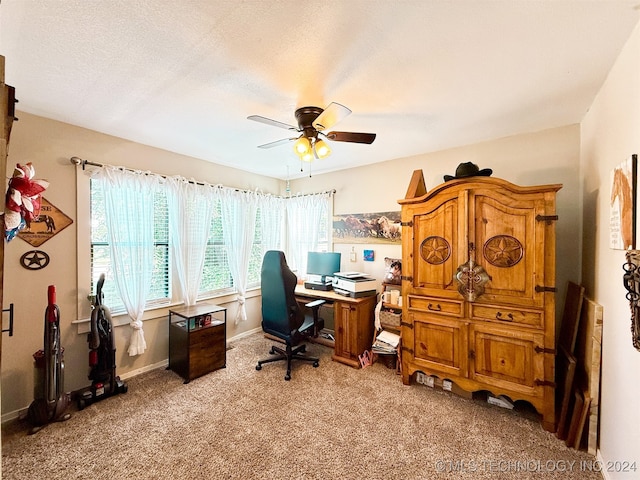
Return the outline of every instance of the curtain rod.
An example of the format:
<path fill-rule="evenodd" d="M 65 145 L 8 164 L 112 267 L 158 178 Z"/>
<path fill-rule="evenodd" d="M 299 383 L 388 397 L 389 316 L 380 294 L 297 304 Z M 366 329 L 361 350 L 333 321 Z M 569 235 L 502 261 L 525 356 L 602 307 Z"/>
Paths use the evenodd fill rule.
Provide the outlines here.
<path fill-rule="evenodd" d="M 86 166 L 92 166 L 101 168 L 106 165 L 90 161 L 88 160 L 84 160 L 76 156 L 70 157 L 70 163 L 79 166 L 81 166 L 84 171 Z M 325 193 L 333 195 L 337 190 L 333 189 L 317 193 Z M 207 183 L 193 181 L 189 181 L 189 183 L 194 183 L 200 185 L 204 185 Z M 120 167 L 125 170 L 135 172 L 136 170 L 124 167 Z M 235 189 L 236 191 L 249 192 L 248 190 Z M 312 195 L 316 195 L 314 194 L 304 194 L 303 196 Z M 160 175 L 164 178 L 168 178 L 164 175 Z M 289 194 L 290 197 L 294 195 Z"/>

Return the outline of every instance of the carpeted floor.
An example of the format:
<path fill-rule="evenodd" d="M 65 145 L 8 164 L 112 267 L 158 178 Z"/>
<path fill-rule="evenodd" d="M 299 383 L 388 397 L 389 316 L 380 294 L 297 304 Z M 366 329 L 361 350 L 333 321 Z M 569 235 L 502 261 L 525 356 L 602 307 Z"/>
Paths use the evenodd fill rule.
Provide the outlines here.
<path fill-rule="evenodd" d="M 128 380 L 129 392 L 94 404 L 81 411 L 74 411 L 70 420 L 49 425 L 34 435 L 27 435 L 27 422 L 15 422 L 2 427 L 2 479 L 53 479 L 301 479 L 524 479 L 528 478 L 601 479 L 600 474 L 587 471 L 596 458 L 569 448 L 541 427 L 536 418 L 419 385 L 404 386 L 395 372 L 378 363 L 365 369 L 358 370 L 330 361 L 331 349 L 311 344 L 308 351 L 321 357 L 319 369 L 305 363 L 295 363 L 291 382 L 284 382 L 284 363 L 266 364 L 261 371 L 255 371 L 256 360 L 267 356 L 272 342 L 257 334 L 235 342 L 227 353 L 227 367 L 185 384 L 177 374 L 160 368 Z"/>

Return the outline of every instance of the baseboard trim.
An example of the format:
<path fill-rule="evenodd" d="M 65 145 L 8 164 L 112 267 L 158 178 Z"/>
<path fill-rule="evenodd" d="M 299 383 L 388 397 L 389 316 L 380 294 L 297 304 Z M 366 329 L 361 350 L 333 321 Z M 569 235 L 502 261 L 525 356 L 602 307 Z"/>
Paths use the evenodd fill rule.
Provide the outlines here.
<path fill-rule="evenodd" d="M 597 448 L 596 455 L 596 461 L 598 462 L 599 466 L 599 470 L 605 480 L 611 480 L 611 475 L 610 477 L 609 473 L 606 468 L 603 468 L 604 465 L 606 465 L 605 461 L 602 456 L 601 450 Z"/>

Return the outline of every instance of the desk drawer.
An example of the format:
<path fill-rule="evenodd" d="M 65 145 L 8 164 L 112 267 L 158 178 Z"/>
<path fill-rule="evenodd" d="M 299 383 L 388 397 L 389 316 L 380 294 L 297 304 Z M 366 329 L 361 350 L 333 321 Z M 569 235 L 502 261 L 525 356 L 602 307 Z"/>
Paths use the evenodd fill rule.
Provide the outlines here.
<path fill-rule="evenodd" d="M 408 307 L 410 311 L 414 311 L 425 312 L 442 315 L 458 317 L 462 317 L 464 309 L 462 301 L 458 301 L 439 298 L 409 295 L 408 298 Z"/>
<path fill-rule="evenodd" d="M 225 367 L 226 363 L 225 325 L 223 324 L 218 326 L 206 327 L 200 330 L 193 332 L 190 336 L 189 361 L 189 379 L 195 378 L 219 368 Z"/>
<path fill-rule="evenodd" d="M 189 343 L 191 348 L 198 347 L 214 346 L 221 343 L 224 343 L 225 339 L 225 324 L 209 326 L 198 329 L 192 331 L 189 337 Z"/>

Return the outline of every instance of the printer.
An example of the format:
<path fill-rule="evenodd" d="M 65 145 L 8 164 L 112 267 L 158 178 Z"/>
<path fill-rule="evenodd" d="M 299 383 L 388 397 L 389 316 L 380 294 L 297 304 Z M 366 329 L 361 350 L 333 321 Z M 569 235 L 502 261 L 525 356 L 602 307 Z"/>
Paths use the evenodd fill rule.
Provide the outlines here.
<path fill-rule="evenodd" d="M 363 273 L 357 272 L 338 272 L 334 274 L 333 281 L 333 288 L 334 292 L 348 297 L 356 298 L 368 296 L 372 296 L 377 294 L 377 281 Z"/>

